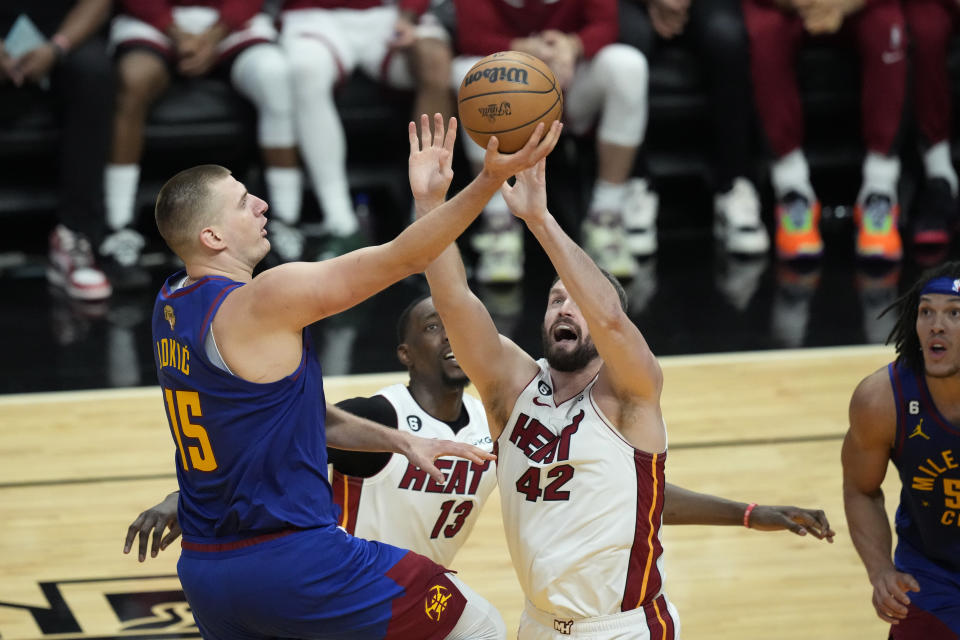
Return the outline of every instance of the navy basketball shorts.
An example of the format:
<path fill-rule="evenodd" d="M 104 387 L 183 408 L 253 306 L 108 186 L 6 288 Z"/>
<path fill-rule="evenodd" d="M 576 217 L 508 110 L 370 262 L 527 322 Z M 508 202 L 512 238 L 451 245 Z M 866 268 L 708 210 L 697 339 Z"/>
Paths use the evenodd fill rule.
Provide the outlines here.
<path fill-rule="evenodd" d="M 286 532 L 231 543 L 208 545 L 184 541 L 177 570 L 187 599 L 203 637 L 209 640 L 237 640 L 281 637 L 356 640 L 442 640 L 456 624 L 467 601 L 446 574 L 448 570 L 421 555 L 386 544 L 354 537 L 333 526 L 323 528 Z"/>

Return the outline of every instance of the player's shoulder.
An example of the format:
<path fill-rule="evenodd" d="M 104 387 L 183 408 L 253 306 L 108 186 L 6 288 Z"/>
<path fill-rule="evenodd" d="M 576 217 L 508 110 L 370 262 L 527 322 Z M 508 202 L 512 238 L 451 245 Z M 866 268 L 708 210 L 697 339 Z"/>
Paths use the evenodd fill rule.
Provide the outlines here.
<path fill-rule="evenodd" d="M 894 394 L 887 367 L 885 366 L 864 377 L 857 386 L 851 398 L 850 409 L 851 427 L 856 428 L 859 424 L 880 425 L 886 425 L 895 428 L 897 414 Z"/>
<path fill-rule="evenodd" d="M 853 393 L 852 401 L 860 404 L 871 405 L 878 403 L 883 404 L 892 404 L 893 400 L 893 391 L 887 364 L 863 378 L 858 384 Z"/>

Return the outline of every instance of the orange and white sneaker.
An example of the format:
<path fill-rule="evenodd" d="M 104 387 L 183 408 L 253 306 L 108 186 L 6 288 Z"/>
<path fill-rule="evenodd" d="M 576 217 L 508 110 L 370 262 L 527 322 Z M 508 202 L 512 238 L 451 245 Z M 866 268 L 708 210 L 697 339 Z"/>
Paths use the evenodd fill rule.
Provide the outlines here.
<path fill-rule="evenodd" d="M 819 228 L 821 213 L 821 206 L 818 200 L 811 201 L 801 194 L 791 191 L 778 201 L 775 208 L 776 228 L 775 242 L 778 258 L 785 260 L 807 259 L 819 257 L 823 251 L 823 243 Z"/>
<path fill-rule="evenodd" d="M 895 262 L 901 260 L 903 252 L 902 242 L 898 227 L 899 214 L 900 210 L 899 205 L 886 195 L 873 193 L 866 196 L 862 202 L 858 202 L 854 209 L 854 218 L 858 229 L 856 243 L 856 252 L 860 258 L 883 260 Z"/>

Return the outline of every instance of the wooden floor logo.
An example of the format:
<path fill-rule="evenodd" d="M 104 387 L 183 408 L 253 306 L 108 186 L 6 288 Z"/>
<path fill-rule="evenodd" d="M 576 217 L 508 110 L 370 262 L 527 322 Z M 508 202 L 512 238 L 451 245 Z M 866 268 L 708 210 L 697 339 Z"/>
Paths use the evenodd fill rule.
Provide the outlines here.
<path fill-rule="evenodd" d="M 59 640 L 107 640 L 122 639 L 154 640 L 178 638 L 201 638 L 176 575 L 70 580 L 38 583 L 37 597 L 20 602 L 0 601 L 0 640 L 34 640 L 54 636 Z"/>

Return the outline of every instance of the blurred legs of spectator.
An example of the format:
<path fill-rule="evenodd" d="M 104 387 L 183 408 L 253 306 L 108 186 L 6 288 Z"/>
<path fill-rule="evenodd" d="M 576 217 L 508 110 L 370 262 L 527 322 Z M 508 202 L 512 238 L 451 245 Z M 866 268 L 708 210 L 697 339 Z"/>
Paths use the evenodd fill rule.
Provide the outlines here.
<path fill-rule="evenodd" d="M 797 52 L 805 37 L 804 25 L 800 17 L 756 0 L 743 0 L 743 10 L 751 45 L 751 66 L 757 109 L 768 141 L 775 156 L 771 176 L 776 198 L 777 252 L 782 259 L 812 258 L 821 255 L 823 247 L 819 229 L 820 206 L 810 181 L 808 165 L 802 147 L 804 134 L 802 109 L 794 66 Z M 902 115 L 906 80 L 906 48 L 903 16 L 898 0 L 876 0 L 845 19 L 841 33 L 854 40 L 860 55 L 863 134 L 867 153 L 863 166 L 863 179 L 855 208 L 857 231 L 856 247 L 859 257 L 895 261 L 902 257 L 902 245 L 898 229 L 899 208 L 897 193 L 900 165 L 895 146 Z"/>
<path fill-rule="evenodd" d="M 688 21 L 680 40 L 691 44 L 696 51 L 708 95 L 708 114 L 713 146 L 711 165 L 714 185 L 714 233 L 726 252 L 737 254 L 765 254 L 769 247 L 769 237 L 761 220 L 759 199 L 752 178 L 753 103 L 750 84 L 749 45 L 739 0 L 693 1 L 689 8 Z M 621 39 L 635 45 L 651 58 L 662 39 L 658 37 L 646 9 L 632 0 L 621 0 Z"/>
<path fill-rule="evenodd" d="M 904 0 L 903 8 L 911 38 L 914 85 L 915 112 L 923 146 L 923 158 L 926 180 L 917 203 L 914 207 L 912 241 L 926 254 L 930 248 L 949 245 L 957 213 L 958 177 L 952 162 L 950 144 L 952 103 L 947 65 L 947 49 L 951 36 L 956 32 L 960 17 L 957 5 L 941 0 Z"/>
<path fill-rule="evenodd" d="M 390 45 L 398 15 L 395 5 L 366 9 L 308 9 L 287 11 L 282 14 L 283 25 L 280 42 L 290 61 L 297 128 L 300 139 L 300 150 L 306 168 L 323 210 L 325 228 L 332 235 L 327 246 L 318 257 L 322 259 L 341 254 L 366 244 L 351 200 L 346 165 L 347 149 L 344 131 L 334 102 L 333 87 L 359 68 L 367 75 L 391 86 L 409 88 L 413 83 L 405 56 L 395 54 Z"/>
<path fill-rule="evenodd" d="M 109 234 L 100 246 L 100 251 L 120 281 L 125 281 L 128 286 L 139 286 L 144 279 L 136 267 L 145 241 L 136 230 L 136 202 L 146 119 L 151 106 L 168 88 L 176 56 L 172 41 L 154 27 L 125 15 L 120 15 L 112 22 L 111 45 L 118 51 L 116 65 L 119 82 L 111 157 L 104 176 Z M 265 180 L 272 203 L 273 220 L 269 229 L 274 250 L 284 260 L 299 259 L 303 245 L 302 236 L 292 226 L 299 222 L 302 187 L 297 161 L 290 76 L 285 56 L 272 41 L 276 33 L 268 16 L 257 15 L 247 23 L 243 30 L 232 32 L 217 45 L 217 69 L 228 68 L 230 80 L 236 89 L 253 102 L 258 112 L 258 139 L 266 165 Z M 174 9 L 174 22 L 185 32 L 198 34 L 217 21 L 217 11 L 204 7 L 180 7 Z"/>
<path fill-rule="evenodd" d="M 630 178 L 635 158 L 646 129 L 648 70 L 646 59 L 637 48 L 622 44 L 604 46 L 592 59 L 580 63 L 565 94 L 564 118 L 573 134 L 585 134 L 599 120 L 597 128 L 597 151 L 598 167 L 588 214 L 583 222 L 583 246 L 602 267 L 617 277 L 630 278 L 636 273 L 637 263 L 627 246 L 624 220 L 631 215 L 630 209 L 641 204 L 636 186 Z M 476 276 L 482 283 L 518 281 L 522 274 L 522 236 L 503 199 L 497 194 L 483 212 L 484 231 L 475 235 L 475 244 L 481 254 Z M 454 60 L 454 86 L 459 86 L 460 81 L 479 57 L 460 56 Z M 475 168 L 481 166 L 484 150 L 464 135 L 465 151 Z M 655 220 L 648 220 L 647 233 L 654 234 Z M 649 252 L 655 251 L 655 240 Z"/>
<path fill-rule="evenodd" d="M 60 61 L 51 74 L 50 96 L 33 84 L 17 88 L 10 84 L 0 85 L 0 118 L 12 117 L 35 108 L 37 103 L 52 97 L 61 128 L 60 151 L 58 162 L 58 223 L 50 238 L 50 261 L 47 271 L 49 281 L 62 289 L 72 298 L 83 300 L 99 300 L 111 296 L 111 285 L 96 263 L 90 243 L 97 241 L 103 230 L 104 211 L 102 181 L 103 169 L 108 153 L 114 88 L 112 70 L 103 39 L 92 38 L 74 48 Z"/>
<path fill-rule="evenodd" d="M 441 113 L 446 119 L 457 114 L 453 91 L 451 90 L 452 64 L 454 55 L 450 36 L 446 29 L 432 13 L 426 13 L 421 17 L 416 40 L 411 49 L 410 62 L 412 73 L 416 83 L 413 117 L 417 118 L 422 114 Z"/>

